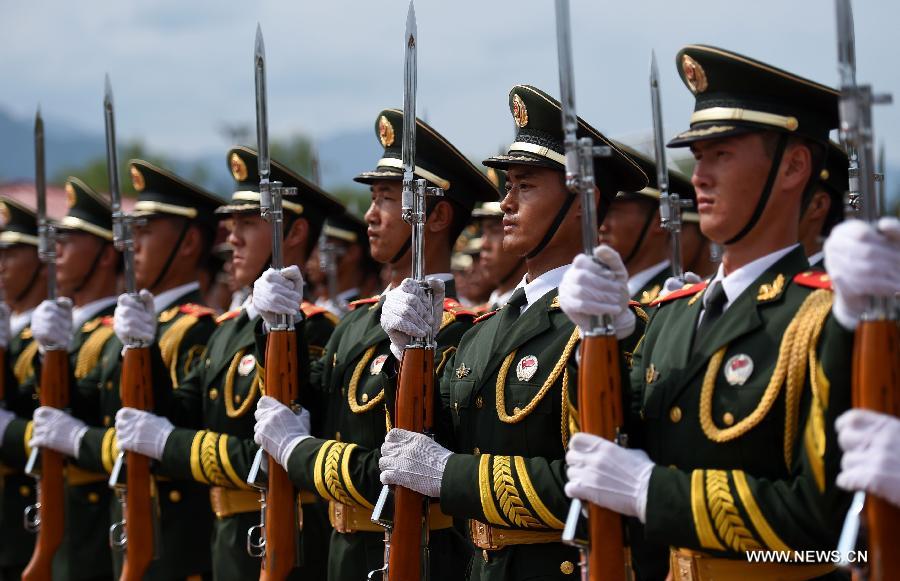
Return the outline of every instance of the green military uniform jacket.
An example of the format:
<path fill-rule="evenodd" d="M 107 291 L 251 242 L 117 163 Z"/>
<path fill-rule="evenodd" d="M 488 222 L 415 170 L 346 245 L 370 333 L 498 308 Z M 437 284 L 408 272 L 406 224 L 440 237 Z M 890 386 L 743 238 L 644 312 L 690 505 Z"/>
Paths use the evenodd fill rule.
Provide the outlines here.
<path fill-rule="evenodd" d="M 171 580 L 208 572 L 211 568 L 208 540 L 212 530 L 212 517 L 206 487 L 192 482 L 174 481 L 163 476 L 157 479 L 160 514 L 159 558 L 153 562 L 145 578 Z M 193 367 L 201 361 L 201 355 L 215 326 L 214 311 L 200 305 L 201 295 L 197 290 L 186 293 L 158 314 L 157 341 L 151 349 L 151 370 L 156 402 L 168 392 L 178 388 Z M 99 393 L 100 425 L 90 427 L 82 440 L 76 465 L 86 470 L 107 473 L 111 471 L 119 452 L 113 426 L 116 412 L 121 408 L 119 388 L 122 344 L 115 336 L 105 343 L 100 363 L 84 380 L 100 386 Z M 113 499 L 111 517 L 113 523 L 121 520 L 121 505 Z M 122 566 L 122 553 L 114 550 L 113 556 L 116 578 Z"/>
<path fill-rule="evenodd" d="M 383 298 L 373 298 L 356 302 L 337 327 L 321 358 L 311 368 L 311 391 L 320 399 L 310 403 L 314 438 L 303 441 L 295 448 L 288 462 L 288 470 L 292 479 L 301 489 L 314 491 L 328 501 L 351 507 L 367 521 L 382 487 L 378 463 L 381 445 L 392 422 L 394 385 L 392 374 L 397 363 L 390 351 L 390 342 L 380 323 Z M 369 572 L 382 567 L 384 563 L 384 533 L 375 531 L 360 531 L 351 533 L 333 532 L 328 560 L 328 581 L 365 579 Z M 430 536 L 431 580 L 456 580 L 462 577 L 466 551 L 464 537 L 453 528 L 432 531 Z M 446 299 L 442 327 L 436 338 L 435 368 L 442 369 L 463 333 L 471 327 L 474 316 L 461 308 L 454 299 Z M 445 297 L 455 296 L 455 288 L 452 282 L 446 282 Z"/>
<path fill-rule="evenodd" d="M 248 528 L 259 524 L 258 494 L 247 484 L 246 480 L 258 448 L 253 439 L 256 403 L 264 391 L 264 353 L 257 352 L 255 332 L 259 317 L 251 319 L 243 308 L 221 315 L 217 328 L 210 338 L 201 364 L 195 367 L 168 401 L 157 402 L 157 411 L 170 417 L 177 426 L 167 440 L 161 465 L 161 472 L 181 480 L 192 480 L 201 485 L 225 490 L 224 495 L 241 491 L 250 499 L 249 508 L 233 514 L 217 513 L 212 536 L 213 576 L 217 581 L 258 578 L 262 561 L 249 556 L 245 547 Z M 324 505 L 303 505 L 302 566 L 294 570 L 292 577 L 323 580 L 329 528 Z M 308 355 L 319 357 L 338 320 L 327 311 L 304 302 L 301 344 L 306 343 Z"/>
<path fill-rule="evenodd" d="M 16 574 L 28 563 L 33 550 L 35 535 L 25 530 L 23 526 L 23 515 L 26 507 L 36 502 L 35 480 L 23 473 L 30 451 L 28 443 L 31 437 L 32 427 L 31 417 L 38 404 L 33 382 L 29 381 L 34 374 L 34 362 L 38 347 L 32 336 L 30 325 L 26 327 L 11 339 L 5 358 L 5 407 L 16 414 L 2 435 L 0 450 L 0 534 L 4 542 L 0 543 L 0 574 Z"/>
<path fill-rule="evenodd" d="M 849 407 L 852 336 L 830 316 L 831 295 L 826 274 L 807 272 L 807 260 L 798 246 L 771 266 L 730 305 L 699 345 L 691 345 L 703 303 L 704 282 L 671 294 L 661 301 L 634 359 L 631 381 L 633 391 L 631 445 L 644 448 L 655 463 L 649 486 L 645 527 L 635 527 L 631 539 L 642 559 L 634 559 L 640 577 L 651 578 L 666 573 L 667 547 L 681 547 L 741 560 L 749 549 L 795 550 L 834 549 L 850 497 L 835 486 L 840 454 L 833 427 L 835 418 Z"/>
<path fill-rule="evenodd" d="M 112 495 L 108 485 L 108 474 L 82 469 L 70 461 L 66 471 L 65 503 L 66 511 L 64 540 L 53 560 L 53 579 L 65 580 L 111 579 L 113 574 L 108 533 L 110 522 L 109 506 Z M 103 385 L 88 377 L 100 363 L 101 354 L 106 344 L 114 335 L 112 325 L 113 303 L 99 311 L 76 330 L 69 348 L 69 382 L 71 394 L 69 404 L 70 414 L 90 425 L 100 425 L 100 398 Z M 35 372 L 25 381 L 28 388 L 38 394 L 37 384 L 41 371 L 40 358 L 36 357 L 34 364 Z"/>

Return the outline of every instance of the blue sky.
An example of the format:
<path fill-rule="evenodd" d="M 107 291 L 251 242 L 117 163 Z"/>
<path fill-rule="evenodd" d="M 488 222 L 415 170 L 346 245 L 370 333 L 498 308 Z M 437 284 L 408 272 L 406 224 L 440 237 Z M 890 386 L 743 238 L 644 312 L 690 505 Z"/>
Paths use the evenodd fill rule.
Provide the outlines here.
<path fill-rule="evenodd" d="M 0 105 L 18 115 L 30 115 L 39 101 L 46 115 L 94 132 L 102 132 L 101 102 L 104 72 L 110 72 L 116 92 L 119 132 L 123 138 L 140 137 L 152 148 L 189 156 L 222 149 L 227 143 L 220 130 L 223 124 L 253 123 L 252 47 L 257 21 L 263 25 L 268 53 L 271 133 L 277 136 L 303 131 L 315 138 L 370 128 L 379 109 L 402 103 L 402 38 L 407 4 L 405 0 L 241 2 L 231 1 L 0 0 Z M 674 56 L 681 45 L 698 42 L 723 46 L 830 85 L 837 85 L 834 7 L 830 0 L 762 0 L 741 3 L 712 0 L 638 0 L 627 2 L 572 0 L 577 105 L 582 116 L 611 136 L 635 136 L 650 130 L 650 110 L 647 78 L 650 49 L 655 48 L 661 66 L 666 134 L 685 128 L 693 103 L 674 70 Z M 553 5 L 549 0 L 521 0 L 514 2 L 420 0 L 416 5 L 420 38 L 419 112 L 473 159 L 489 155 L 508 142 L 513 133 L 506 95 L 512 84 L 527 82 L 558 94 Z M 900 96 L 896 24 L 900 19 L 900 2 L 857 0 L 855 4 L 860 82 L 872 82 L 878 90 Z M 900 104 L 876 110 L 876 136 L 885 143 L 889 163 L 900 164 Z"/>

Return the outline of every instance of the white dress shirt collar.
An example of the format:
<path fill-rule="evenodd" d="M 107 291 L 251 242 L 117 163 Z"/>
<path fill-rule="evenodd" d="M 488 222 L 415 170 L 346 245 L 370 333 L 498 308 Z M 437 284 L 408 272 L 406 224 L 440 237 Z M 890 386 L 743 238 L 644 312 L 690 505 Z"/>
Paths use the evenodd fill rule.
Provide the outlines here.
<path fill-rule="evenodd" d="M 522 308 L 523 313 L 534 303 L 539 300 L 545 295 L 558 287 L 564 274 L 571 268 L 571 264 L 565 264 L 542 274 L 529 282 L 527 273 L 516 288 L 524 288 L 527 303 Z"/>
<path fill-rule="evenodd" d="M 799 246 L 799 244 L 795 244 L 781 249 L 759 258 L 733 271 L 726 276 L 724 272 L 724 266 L 720 264 L 715 276 L 707 287 L 709 290 L 714 284 L 721 283 L 727 298 L 723 311 L 727 309 L 744 291 L 768 269 L 782 258 Z M 706 292 L 703 298 L 705 309 L 710 293 Z"/>
<path fill-rule="evenodd" d="M 82 306 L 73 308 L 72 316 L 73 318 L 73 329 L 77 332 L 83 324 L 94 318 L 96 314 L 117 302 L 117 297 L 113 296 L 109 296 L 93 301 Z"/>
<path fill-rule="evenodd" d="M 670 265 L 670 261 L 667 259 L 639 272 L 629 278 L 627 283 L 629 296 L 633 296 L 648 284 L 656 276 Z"/>
<path fill-rule="evenodd" d="M 10 320 L 10 325 L 11 337 L 15 337 L 26 327 L 30 324 L 31 318 L 34 308 L 11 315 Z"/>
<path fill-rule="evenodd" d="M 154 296 L 154 311 L 158 314 L 165 310 L 172 305 L 179 299 L 192 292 L 199 290 L 199 282 L 195 281 L 168 290 Z"/>

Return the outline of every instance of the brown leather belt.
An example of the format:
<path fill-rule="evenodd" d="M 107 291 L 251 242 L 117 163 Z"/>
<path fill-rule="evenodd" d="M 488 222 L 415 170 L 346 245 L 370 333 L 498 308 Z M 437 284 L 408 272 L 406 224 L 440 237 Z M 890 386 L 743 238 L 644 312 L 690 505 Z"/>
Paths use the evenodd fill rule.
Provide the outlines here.
<path fill-rule="evenodd" d="M 210 503 L 213 511 L 217 518 L 221 519 L 238 514 L 260 511 L 260 493 L 252 490 L 241 490 L 215 486 L 211 486 L 210 491 Z M 298 495 L 298 503 L 303 504 L 315 503 L 320 499 L 314 494 L 307 491 L 301 491 Z"/>
<path fill-rule="evenodd" d="M 501 528 L 492 526 L 476 520 L 469 520 L 470 536 L 474 545 L 478 548 L 484 550 L 496 550 L 513 545 L 537 544 L 561 542 L 561 531 L 557 530 L 532 531 L 526 530 Z"/>
<path fill-rule="evenodd" d="M 108 481 L 109 476 L 105 474 L 88 471 L 73 465 L 68 465 L 66 468 L 66 483 L 70 486 L 78 486 Z"/>
<path fill-rule="evenodd" d="M 801 564 L 750 562 L 744 560 L 719 558 L 686 549 L 674 549 L 670 549 L 670 570 L 674 581 L 709 581 L 723 579 L 737 579 L 753 581 L 768 581 L 774 579 L 781 581 L 797 581 L 819 577 L 835 570 L 835 566 L 829 563 L 815 564 Z"/>
<path fill-rule="evenodd" d="M 329 504 L 329 521 L 336 532 L 343 534 L 359 532 L 384 532 L 384 528 L 371 521 L 372 510 L 360 506 L 343 504 L 332 501 Z M 429 510 L 429 530 L 440 530 L 452 527 L 452 518 L 441 511 L 437 503 L 432 503 Z"/>

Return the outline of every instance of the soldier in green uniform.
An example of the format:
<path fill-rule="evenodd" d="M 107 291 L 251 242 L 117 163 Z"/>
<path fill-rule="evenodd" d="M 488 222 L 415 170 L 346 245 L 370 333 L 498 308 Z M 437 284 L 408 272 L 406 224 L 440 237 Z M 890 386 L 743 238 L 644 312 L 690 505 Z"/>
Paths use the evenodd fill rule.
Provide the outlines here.
<path fill-rule="evenodd" d="M 660 193 L 657 182 L 656 162 L 633 149 L 618 145 L 633 158 L 648 176 L 649 185 L 637 192 L 621 192 L 613 201 L 605 219 L 599 228 L 600 243 L 609 245 L 621 255 L 629 276 L 628 286 L 630 297 L 645 308 L 659 296 L 667 279 L 672 276 L 670 241 L 669 231 L 661 226 L 659 213 Z M 694 189 L 689 180 L 676 171 L 669 170 L 669 193 L 678 195 L 682 200 L 694 201 Z"/>
<path fill-rule="evenodd" d="M 77 455 L 70 463 L 92 472 L 110 473 L 119 451 L 112 420 L 121 406 L 119 383 L 121 372 L 121 354 L 126 337 L 151 343 L 151 371 L 156 400 L 179 386 L 194 365 L 201 361 L 201 354 L 215 326 L 212 310 L 202 306 L 197 276 L 212 246 L 216 222 L 213 211 L 222 203 L 216 196 L 166 170 L 142 160 L 131 160 L 128 164 L 133 187 L 139 194 L 133 213 L 140 221 L 134 225 L 136 287 L 143 289 L 138 297 L 120 295 L 115 313 L 114 330 L 117 336 L 107 341 L 101 355 L 101 361 L 84 380 L 100 386 L 99 405 L 100 425 L 88 425 L 58 410 L 48 409 L 45 419 L 61 452 L 69 454 L 75 449 Z M 211 567 L 208 543 L 212 520 L 207 491 L 204 486 L 190 482 L 176 481 L 162 475 L 157 480 L 157 492 L 160 509 L 159 559 L 155 560 L 147 574 L 148 579 L 181 579 L 208 573 Z M 111 517 L 113 523 L 121 520 L 121 505 L 113 499 Z M 122 566 L 123 552 L 113 551 L 116 578 Z M 134 316 L 135 312 L 148 314 L 145 319 Z"/>
<path fill-rule="evenodd" d="M 581 199 L 566 187 L 564 177 L 565 160 L 560 105 L 554 98 L 531 86 L 521 85 L 512 88 L 508 101 L 518 132 L 507 153 L 486 160 L 483 164 L 507 171 L 506 194 L 503 200 L 504 251 L 525 258 L 528 271 L 503 309 L 483 317 L 463 338 L 439 378 L 445 425 L 436 442 L 423 435 L 392 429 L 381 449 L 381 480 L 438 498 L 443 512 L 463 520 L 474 548 L 469 554 L 469 580 L 574 579 L 577 575 L 578 551 L 561 543 L 561 532 L 569 505 L 562 489 L 565 470 L 563 458 L 576 421 L 577 402 L 573 403 L 578 380 L 576 355 L 581 333 L 560 309 L 557 287 L 573 260 L 594 263 L 581 252 Z M 595 129 L 579 118 L 578 137 L 589 137 L 598 145 L 610 146 L 612 155 L 594 160 L 598 220 L 602 219 L 618 191 L 639 191 L 647 185 L 647 177 L 636 163 Z M 639 337 L 643 326 L 629 305 L 626 268 L 611 247 L 599 246 L 595 256 L 616 273 L 603 293 L 612 297 L 619 314 L 611 322 L 618 338 Z M 411 308 L 397 309 L 400 319 L 415 320 L 422 307 L 413 300 L 397 296 Z M 382 323 L 391 334 L 398 323 L 382 315 Z M 624 353 L 633 349 L 633 342 L 621 342 Z"/>
<path fill-rule="evenodd" d="M 836 143 L 830 142 L 827 155 L 826 167 L 821 171 L 817 188 L 801 217 L 799 232 L 799 238 L 812 269 L 824 269 L 824 259 L 823 244 L 833 228 L 844 218 L 844 198 L 849 188 L 849 160 L 845 151 Z"/>
<path fill-rule="evenodd" d="M 786 551 L 834 548 L 850 497 L 834 485 L 840 458 L 833 420 L 850 405 L 851 327 L 841 319 L 839 306 L 862 291 L 847 292 L 856 282 L 831 292 L 827 276 L 811 272 L 797 235 L 800 217 L 814 192 L 825 161 L 829 131 L 838 125 L 838 93 L 830 88 L 723 49 L 693 44 L 679 51 L 676 61 L 682 78 L 697 100 L 689 129 L 675 137 L 670 147 L 690 147 L 697 161 L 693 174 L 702 231 L 725 250 L 716 276 L 662 298 L 632 363 L 628 432 L 631 450 L 585 433 L 573 437 L 568 455 L 566 493 L 628 516 L 634 565 L 639 578 L 662 578 L 668 571 L 676 581 L 730 578 L 753 579 L 804 579 L 834 573 L 833 563 L 748 563 L 746 551 L 760 549 Z M 583 296 L 602 275 L 578 273 L 581 292 L 573 286 L 560 294 L 563 309 L 573 317 L 592 314 L 599 305 L 592 301 L 574 304 L 569 296 Z M 863 238 L 857 247 L 862 257 L 875 244 Z"/>
<path fill-rule="evenodd" d="M 483 276 L 492 283 L 495 287 L 488 299 L 488 311 L 494 311 L 503 307 L 525 275 L 527 268 L 523 258 L 512 253 L 504 252 L 502 244 L 504 230 L 502 221 L 503 211 L 499 202 L 486 202 L 473 211 L 473 218 L 477 219 L 482 230 L 480 257 L 480 266 Z M 489 169 L 489 176 L 501 174 L 500 170 Z"/>
<path fill-rule="evenodd" d="M 70 407 L 72 415 L 59 418 L 60 422 L 79 421 L 91 425 L 100 425 L 99 400 L 102 386 L 95 381 L 85 381 L 86 377 L 100 362 L 100 355 L 106 343 L 113 337 L 112 316 L 116 301 L 115 290 L 121 258 L 113 246 L 111 212 L 109 203 L 78 178 L 70 177 L 65 184 L 69 209 L 57 226 L 57 281 L 60 298 L 54 301 L 45 300 L 37 307 L 32 318 L 32 330 L 35 340 L 41 348 L 56 345 L 69 345 Z M 113 573 L 108 536 L 111 492 L 107 484 L 108 476 L 102 472 L 92 472 L 72 465 L 67 468 L 65 493 L 66 527 L 63 543 L 55 556 L 53 567 L 54 579 L 80 580 L 111 579 Z M 58 434 L 68 433 L 68 425 L 57 432 L 58 423 L 49 424 L 41 417 L 48 409 L 39 407 L 35 414 L 34 442 L 42 446 Z M 30 381 L 35 392 L 40 372 L 37 368 Z M 78 451 L 74 445 L 66 454 L 75 457 Z"/>
<path fill-rule="evenodd" d="M 264 390 L 263 360 L 256 353 L 255 329 L 261 315 L 249 298 L 242 307 L 218 317 L 218 327 L 209 339 L 202 360 L 170 396 L 157 402 L 157 415 L 124 407 L 115 418 L 121 447 L 160 460 L 160 469 L 175 478 L 194 481 L 207 487 L 215 519 L 212 538 L 213 578 L 218 581 L 257 578 L 262 562 L 247 553 L 247 531 L 260 521 L 260 496 L 246 481 L 258 447 L 253 441 L 253 411 Z M 250 285 L 269 266 L 272 249 L 272 225 L 261 217 L 257 152 L 241 145 L 228 151 L 228 163 L 237 185 L 230 202 L 216 211 L 231 220 L 229 242 L 233 246 L 233 274 L 240 285 Z M 301 278 L 296 264 L 304 264 L 317 241 L 326 217 L 340 214 L 345 208 L 327 193 L 273 159 L 270 179 L 298 189 L 298 196 L 283 198 L 284 222 L 283 258 L 291 277 Z M 313 495 L 303 494 L 302 564 L 291 576 L 306 579 L 324 579 L 328 524 L 324 505 Z M 293 315 L 303 319 L 304 339 L 309 357 L 320 357 L 338 319 L 330 312 L 300 300 L 293 303 Z"/>
<path fill-rule="evenodd" d="M 35 536 L 23 528 L 24 509 L 36 502 L 35 482 L 32 478 L 24 474 L 24 468 L 31 449 L 29 445 L 33 427 L 31 420 L 33 412 L 38 405 L 31 378 L 34 374 L 34 362 L 39 346 L 34 342 L 30 326 L 33 310 L 47 294 L 46 271 L 38 256 L 37 221 L 35 211 L 10 198 L 0 196 L 0 277 L 4 294 L 4 302 L 0 303 L 0 346 L 3 350 L 4 397 L 0 399 L 0 513 L 0 581 L 18 580 L 32 553 Z"/>
<path fill-rule="evenodd" d="M 328 580 L 359 580 L 384 565 L 384 530 L 369 520 L 381 488 L 378 465 L 379 449 L 393 420 L 393 383 L 384 376 L 396 366 L 391 356 L 392 342 L 379 323 L 385 303 L 385 294 L 356 302 L 352 311 L 342 320 L 328 344 L 324 356 L 313 364 L 309 386 L 322 400 L 311 407 L 313 438 L 289 409 L 270 398 L 262 398 L 257 410 L 256 439 L 270 454 L 271 458 L 287 468 L 292 479 L 301 489 L 314 491 L 329 502 L 329 516 L 334 529 L 328 559 Z M 496 190 L 482 173 L 440 134 L 422 121 L 416 121 L 416 176 L 444 189 L 444 197 L 429 199 L 424 245 L 424 270 L 430 278 L 442 281 L 448 298 L 432 305 L 441 314 L 434 365 L 442 370 L 463 332 L 472 325 L 473 315 L 459 307 L 449 269 L 453 244 L 469 220 L 474 203 L 496 199 Z M 371 204 L 365 216 L 373 259 L 390 266 L 392 288 L 418 286 L 407 278 L 411 270 L 410 228 L 401 218 L 402 173 L 402 110 L 391 109 L 380 112 L 375 124 L 375 132 L 385 150 L 375 170 L 362 173 L 355 179 L 371 187 Z M 447 516 L 434 507 L 430 512 L 431 544 L 431 579 L 460 579 L 464 567 L 465 541 Z M 279 426 L 291 426 L 286 434 Z M 277 295 L 277 287 L 266 292 Z"/>

